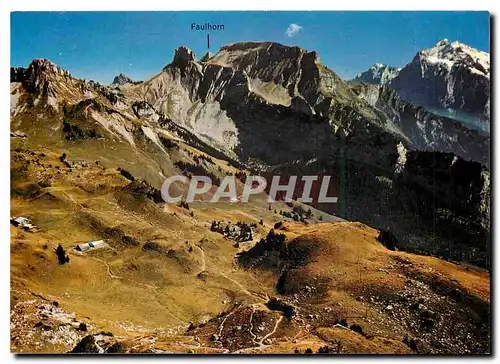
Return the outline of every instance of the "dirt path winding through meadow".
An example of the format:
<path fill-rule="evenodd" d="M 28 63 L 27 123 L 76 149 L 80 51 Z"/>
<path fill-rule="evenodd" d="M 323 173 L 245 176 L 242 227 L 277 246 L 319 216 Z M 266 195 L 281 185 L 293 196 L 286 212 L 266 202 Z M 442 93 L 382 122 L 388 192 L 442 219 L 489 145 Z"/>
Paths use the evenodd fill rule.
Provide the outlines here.
<path fill-rule="evenodd" d="M 224 318 L 219 327 L 218 336 L 220 337 L 222 333 L 224 327 L 225 321 L 235 312 L 233 311 L 229 313 L 224 317 Z"/>
<path fill-rule="evenodd" d="M 284 316 L 280 316 L 276 322 L 274 327 L 272 331 L 263 337 L 257 344 L 258 344 L 260 348 L 263 348 L 268 346 L 270 345 L 265 345 L 264 342 L 267 338 L 271 336 L 276 332 L 278 327 Z"/>
<path fill-rule="evenodd" d="M 257 341 L 256 342 L 257 338 L 256 336 L 253 332 L 253 323 L 252 323 L 254 312 L 255 314 L 255 309 L 256 308 L 252 307 L 253 310 L 251 315 L 250 316 L 250 327 L 249 332 L 252 336 L 252 340 L 255 345 L 256 346 L 253 346 L 237 350 L 231 353 L 234 354 L 245 353 L 246 351 L 253 350 L 260 350 L 268 347 L 271 345 L 268 345 L 264 344 L 264 341 L 274 334 L 277 330 L 279 325 L 283 319 L 284 316 L 280 316 L 276 321 L 273 330 L 264 336 L 263 336 L 261 340 Z"/>
<path fill-rule="evenodd" d="M 265 302 L 265 300 L 261 297 L 258 295 L 247 290 L 242 284 L 228 276 L 224 273 L 220 271 L 218 273 L 225 278 L 232 282 L 240 288 L 240 290 L 249 296 L 258 298 L 259 300 L 260 301 Z"/>
<path fill-rule="evenodd" d="M 240 283 L 227 275 L 221 271 L 217 271 L 218 275 L 219 274 L 236 285 L 243 292 L 249 296 L 260 299 L 259 300 L 259 301 L 266 302 L 266 300 L 259 295 L 255 293 L 253 293 L 249 291 Z M 202 258 L 200 271 L 199 271 L 194 275 L 198 275 L 203 272 L 206 271 L 207 262 L 204 250 L 199 246 L 197 244 L 196 247 L 200 250 L 201 254 L 201 258 Z"/>
<path fill-rule="evenodd" d="M 112 279 L 123 279 L 123 277 L 114 275 L 111 270 L 108 264 L 108 263 L 103 260 L 99 258 L 93 257 L 91 257 L 91 258 L 100 262 L 106 266 L 108 274 Z"/>

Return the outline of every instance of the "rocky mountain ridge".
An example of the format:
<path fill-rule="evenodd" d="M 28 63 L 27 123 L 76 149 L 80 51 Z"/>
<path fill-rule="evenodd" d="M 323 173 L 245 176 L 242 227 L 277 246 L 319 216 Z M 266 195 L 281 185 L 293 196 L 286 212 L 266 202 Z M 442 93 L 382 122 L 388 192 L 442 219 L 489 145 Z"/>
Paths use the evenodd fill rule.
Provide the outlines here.
<path fill-rule="evenodd" d="M 475 114 L 486 119 L 490 116 L 490 55 L 461 43 L 457 41 L 453 42 L 443 39 L 437 43 L 434 47 L 418 52 L 410 63 L 402 69 L 397 77 L 392 80 L 390 84 L 400 95 L 403 99 L 420 105 L 454 109 Z"/>

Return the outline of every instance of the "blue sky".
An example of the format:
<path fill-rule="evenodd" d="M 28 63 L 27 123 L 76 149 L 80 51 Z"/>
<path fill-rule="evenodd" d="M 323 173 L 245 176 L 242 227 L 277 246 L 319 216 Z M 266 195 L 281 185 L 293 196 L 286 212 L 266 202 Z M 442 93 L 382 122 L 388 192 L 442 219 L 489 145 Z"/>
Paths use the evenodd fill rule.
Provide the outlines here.
<path fill-rule="evenodd" d="M 191 23 L 225 24 L 225 31 L 211 31 L 211 51 L 215 53 L 222 45 L 239 41 L 273 41 L 317 51 L 322 62 L 345 79 L 349 79 L 377 62 L 401 67 L 410 61 L 418 50 L 430 47 L 444 37 L 451 41 L 458 40 L 473 47 L 489 52 L 489 13 L 485 12 L 37 12 L 17 12 L 11 14 L 11 66 L 26 66 L 35 58 L 47 58 L 69 71 L 76 77 L 91 79 L 110 84 L 114 76 L 122 72 L 136 80 L 144 80 L 157 73 L 172 60 L 174 49 L 181 45 L 191 48 L 200 58 L 207 50 L 206 31 L 191 31 Z M 286 31 L 292 23 L 299 26 L 290 28 L 291 32 Z"/>

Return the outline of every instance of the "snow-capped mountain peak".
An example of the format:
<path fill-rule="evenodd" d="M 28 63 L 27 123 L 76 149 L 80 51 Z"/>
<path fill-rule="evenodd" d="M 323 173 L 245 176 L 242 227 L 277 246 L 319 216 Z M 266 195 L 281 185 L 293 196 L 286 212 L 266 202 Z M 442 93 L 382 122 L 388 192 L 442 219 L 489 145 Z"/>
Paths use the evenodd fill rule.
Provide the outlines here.
<path fill-rule="evenodd" d="M 420 57 L 431 63 L 444 65 L 451 70 L 454 66 L 463 65 L 469 68 L 472 72 L 484 75 L 489 77 L 490 69 L 490 57 L 489 53 L 484 52 L 457 41 L 451 42 L 445 38 L 436 43 L 435 47 L 423 50 L 419 53 Z"/>
<path fill-rule="evenodd" d="M 430 48 L 419 51 L 410 63 L 409 63 L 400 71 L 398 76 L 391 81 L 390 86 L 397 90 L 402 99 L 416 104 L 435 108 L 448 109 L 473 114 L 480 118 L 488 118 L 490 114 L 489 110 L 490 98 L 490 58 L 489 53 L 479 50 L 457 41 L 451 42 L 447 39 L 442 39 Z"/>

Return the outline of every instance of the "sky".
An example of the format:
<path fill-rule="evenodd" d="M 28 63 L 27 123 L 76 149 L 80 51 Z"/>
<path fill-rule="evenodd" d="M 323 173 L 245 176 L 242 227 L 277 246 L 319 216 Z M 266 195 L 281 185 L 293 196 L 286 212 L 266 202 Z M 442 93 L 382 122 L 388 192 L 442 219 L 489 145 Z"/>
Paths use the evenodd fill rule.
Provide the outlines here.
<path fill-rule="evenodd" d="M 317 52 L 322 63 L 345 79 L 351 79 L 358 73 L 366 70 L 375 63 L 383 63 L 400 68 L 412 60 L 417 51 L 431 47 L 441 39 L 456 40 L 489 53 L 490 37 L 489 12 L 283 12 L 222 12 L 11 12 L 11 66 L 26 66 L 35 58 L 46 58 L 67 70 L 75 77 L 95 80 L 107 84 L 112 82 L 114 76 L 123 73 L 135 80 L 144 80 L 161 71 L 163 67 L 171 62 L 175 48 L 182 45 L 192 49 L 200 59 L 207 50 L 216 53 L 221 46 L 238 41 L 272 41 L 288 45 L 297 45 L 307 50 Z M 190 29 L 192 24 L 224 24 L 224 30 L 198 31 Z M 207 33 L 210 33 L 210 49 L 207 48 Z"/>

